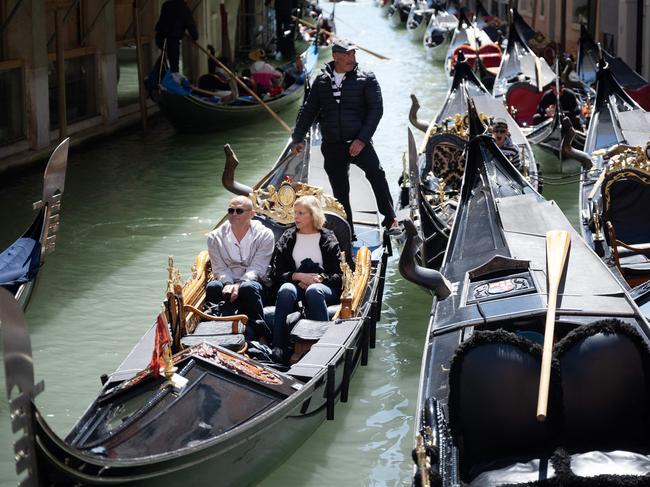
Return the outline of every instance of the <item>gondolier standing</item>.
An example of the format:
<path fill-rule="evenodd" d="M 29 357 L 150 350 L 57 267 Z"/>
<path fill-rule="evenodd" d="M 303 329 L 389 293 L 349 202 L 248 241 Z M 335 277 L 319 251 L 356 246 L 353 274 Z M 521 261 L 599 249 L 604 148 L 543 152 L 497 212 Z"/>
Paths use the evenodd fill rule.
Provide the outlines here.
<path fill-rule="evenodd" d="M 318 116 L 323 139 L 321 148 L 324 158 L 324 168 L 329 178 L 334 195 L 345 208 L 350 226 L 353 230 L 352 212 L 349 199 L 349 167 L 351 163 L 363 170 L 373 189 L 379 211 L 384 217 L 383 225 L 392 233 L 399 232 L 389 188 L 384 171 L 373 147 L 371 139 L 383 114 L 381 89 L 373 73 L 360 70 L 355 58 L 356 46 L 347 41 L 337 40 L 332 47 L 333 61 L 327 64 L 320 75 L 315 79 L 307 100 L 300 109 L 292 136 L 294 155 L 300 152 L 305 148 L 304 137 Z"/>
<path fill-rule="evenodd" d="M 198 38 L 198 31 L 191 12 L 185 0 L 167 0 L 162 7 L 159 19 L 155 27 L 156 33 L 156 44 L 167 58 L 169 62 L 171 72 L 176 74 L 179 70 L 180 42 L 186 29 L 195 42 Z M 162 55 L 160 61 L 163 62 Z"/>

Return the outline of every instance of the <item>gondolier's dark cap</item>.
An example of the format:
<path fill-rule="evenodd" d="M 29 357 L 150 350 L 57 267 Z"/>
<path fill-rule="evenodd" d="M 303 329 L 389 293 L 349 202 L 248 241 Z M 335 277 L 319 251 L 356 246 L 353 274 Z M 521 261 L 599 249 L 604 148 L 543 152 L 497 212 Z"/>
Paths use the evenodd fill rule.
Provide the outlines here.
<path fill-rule="evenodd" d="M 337 39 L 332 46 L 332 52 L 334 53 L 338 52 L 339 53 L 345 53 L 356 50 L 357 46 L 351 42 L 346 40 L 341 39 Z"/>

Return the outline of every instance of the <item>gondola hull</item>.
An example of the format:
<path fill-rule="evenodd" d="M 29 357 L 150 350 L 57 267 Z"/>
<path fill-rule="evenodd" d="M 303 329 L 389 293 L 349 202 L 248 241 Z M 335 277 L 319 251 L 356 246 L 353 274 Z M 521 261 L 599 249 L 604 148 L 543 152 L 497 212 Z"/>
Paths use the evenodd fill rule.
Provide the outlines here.
<path fill-rule="evenodd" d="M 187 327 L 182 339 L 192 339 L 166 362 L 165 369 L 150 365 L 166 325 L 162 313 L 114 373 L 106 381 L 100 393 L 64 440 L 52 431 L 34 403 L 39 387 L 26 379 L 33 364 L 25 325 L 12 327 L 11 322 L 20 324 L 19 313 L 0 305 L 0 309 L 9 391 L 17 380 L 23 395 L 10 403 L 15 428 L 23 431 L 17 447 L 21 452 L 18 470 L 29 468 L 30 479 L 37 479 L 43 485 L 188 485 L 206 486 L 248 485 L 261 479 L 294 452 L 325 419 L 334 419 L 336 402 L 347 402 L 351 377 L 359 365 L 367 365 L 369 349 L 374 347 L 376 325 L 379 318 L 390 242 L 382 230 L 374 197 L 360 170 L 354 169 L 350 177 L 358 192 L 351 198 L 357 222 L 361 211 L 363 222 L 355 225 L 358 241 L 343 243 L 349 228 L 335 201 L 323 197 L 321 188 L 328 188 L 317 129 L 313 129 L 304 153 L 292 157 L 289 143 L 269 174 L 252 190 L 232 180 L 237 162 L 230 150 L 223 178 L 226 187 L 237 194 L 252 194 L 258 208 L 257 217 L 275 231 L 285 220 L 286 210 L 278 200 L 271 211 L 262 202 L 283 184 L 297 188 L 294 197 L 302 191 L 318 195 L 326 202 L 327 223 L 338 227 L 340 244 L 357 258 L 357 272 L 347 282 L 361 279 L 352 292 L 355 300 L 352 316 L 324 322 L 299 321 L 292 330 L 296 357 L 290 366 L 281 367 L 260 359 L 251 358 L 225 348 L 211 335 L 194 335 Z M 186 310 L 194 306 L 201 307 L 205 297 L 206 266 L 202 253 L 196 259 L 193 277 L 178 291 L 168 292 L 165 310 Z M 162 372 L 173 365 L 178 369 L 168 382 Z M 177 273 L 170 262 L 170 283 Z M 173 314 L 169 314 L 173 337 L 175 333 Z M 310 345 L 297 352 L 302 339 Z M 307 330 L 306 335 L 296 335 L 299 327 Z M 184 328 L 191 325 L 190 318 L 183 318 Z M 15 345 L 20 341 L 26 343 L 19 352 Z M 210 317 L 194 315 L 200 321 Z"/>
<path fill-rule="evenodd" d="M 229 127 L 253 122 L 270 116 L 265 108 L 254 102 L 249 104 L 236 106 L 213 103 L 192 95 L 179 95 L 161 88 L 158 103 L 163 114 L 167 117 L 177 130 L 188 132 L 208 132 L 222 130 Z M 282 97 L 265 103 L 275 112 L 280 112 L 293 106 L 304 97 L 304 85 L 296 87 Z"/>
<path fill-rule="evenodd" d="M 441 271 L 454 285 L 450 297 L 438 296 L 433 301 L 423 360 L 415 423 L 414 486 L 429 483 L 448 487 L 456 485 L 590 485 L 645 485 L 647 469 L 647 407 L 650 394 L 646 365 L 650 359 L 650 328 L 618 281 L 580 238 L 556 204 L 546 201 L 518 174 L 487 136 L 476 130 L 469 143 L 460 204 Z M 551 285 L 547 283 L 547 231 L 565 231 L 570 237 L 570 247 L 561 273 L 553 339 L 549 398 L 544 402 L 545 422 L 539 421 L 538 394 L 546 315 L 551 306 Z M 626 408 L 613 407 L 613 397 L 624 402 Z M 566 470 L 557 468 L 561 460 Z M 603 426 L 592 430 L 593 423 Z"/>

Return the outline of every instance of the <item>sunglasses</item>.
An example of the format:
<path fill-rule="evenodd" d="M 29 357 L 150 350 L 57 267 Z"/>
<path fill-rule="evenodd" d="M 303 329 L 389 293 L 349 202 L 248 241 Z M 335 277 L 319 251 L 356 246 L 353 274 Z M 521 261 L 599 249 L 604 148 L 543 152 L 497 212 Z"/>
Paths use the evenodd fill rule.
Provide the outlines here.
<path fill-rule="evenodd" d="M 229 215 L 230 214 L 234 214 L 235 213 L 239 215 L 245 213 L 243 212 L 251 211 L 246 209 L 240 208 L 235 208 L 229 207 L 227 211 Z"/>

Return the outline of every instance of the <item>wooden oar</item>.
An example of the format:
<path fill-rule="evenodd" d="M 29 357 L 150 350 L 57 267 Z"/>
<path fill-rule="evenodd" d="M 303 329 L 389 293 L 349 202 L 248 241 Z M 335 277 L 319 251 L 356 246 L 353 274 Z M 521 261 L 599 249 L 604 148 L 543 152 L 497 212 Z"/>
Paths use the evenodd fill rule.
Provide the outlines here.
<path fill-rule="evenodd" d="M 553 230 L 546 233 L 547 276 L 548 280 L 548 306 L 545 325 L 544 343 L 536 415 L 538 421 L 545 421 L 547 414 L 548 399 L 551 367 L 558 288 L 563 273 L 570 244 L 570 235 L 568 231 L 560 230 Z"/>
<path fill-rule="evenodd" d="M 380 59 L 385 60 L 391 59 L 387 57 L 356 44 L 357 48 Z M 312 28 L 319 28 L 314 24 L 294 16 L 291 16 L 293 20 Z M 334 38 L 339 38 L 337 35 L 322 28 L 320 28 L 320 31 Z"/>
<path fill-rule="evenodd" d="M 211 59 L 230 76 L 247 92 L 256 99 L 256 100 L 279 124 L 290 134 L 292 133 L 292 129 L 252 90 L 238 77 L 220 61 L 206 49 L 195 41 L 192 42 Z"/>

